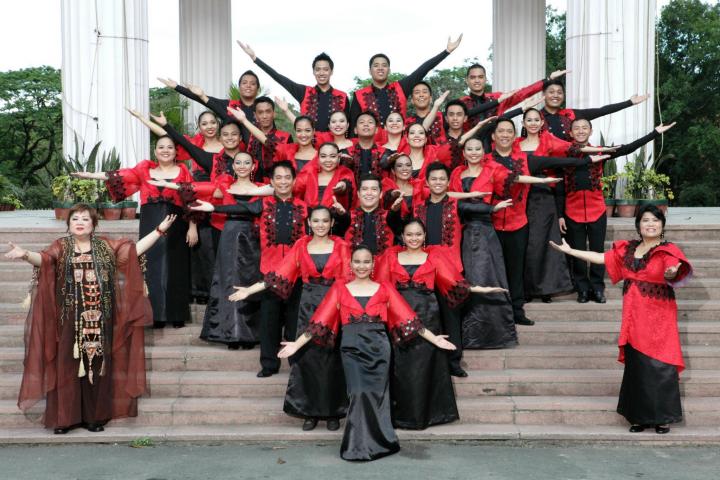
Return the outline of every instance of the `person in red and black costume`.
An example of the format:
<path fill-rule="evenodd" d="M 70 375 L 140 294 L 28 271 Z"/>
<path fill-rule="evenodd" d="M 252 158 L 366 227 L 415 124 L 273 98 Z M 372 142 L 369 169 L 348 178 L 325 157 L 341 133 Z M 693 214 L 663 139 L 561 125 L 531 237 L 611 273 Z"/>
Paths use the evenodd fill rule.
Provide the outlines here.
<path fill-rule="evenodd" d="M 169 88 L 173 89 L 182 95 L 204 105 L 216 113 L 223 122 L 227 122 L 232 120 L 227 111 L 228 108 L 241 108 L 245 113 L 252 123 L 254 120 L 255 107 L 254 103 L 260 90 L 260 84 L 259 79 L 255 73 L 251 70 L 247 70 L 240 77 L 238 81 L 238 89 L 240 96 L 240 100 L 222 99 L 206 95 L 204 91 L 201 87 L 194 85 L 182 86 L 172 79 L 158 78 L 159 81 Z M 249 140 L 250 136 L 249 132 L 243 128 L 242 133 L 243 141 L 247 144 Z"/>
<path fill-rule="evenodd" d="M 351 126 L 355 125 L 362 112 L 371 111 L 379 121 L 379 127 L 383 126 L 387 117 L 391 112 L 396 111 L 404 116 L 407 111 L 407 96 L 411 94 L 412 88 L 443 60 L 458 47 L 462 39 L 462 33 L 454 43 L 449 39 L 445 50 L 424 63 L 413 72 L 402 79 L 391 83 L 387 82 L 390 74 L 390 61 L 386 54 L 380 53 L 373 55 L 369 62 L 369 71 L 371 78 L 371 85 L 357 90 L 354 93 L 350 110 Z"/>
<path fill-rule="evenodd" d="M 606 208 L 602 188 L 603 164 L 599 163 L 592 165 L 566 169 L 564 182 L 560 188 L 560 229 L 565 235 L 568 242 L 574 249 L 603 252 L 607 223 Z M 578 294 L 577 301 L 584 304 L 591 299 L 599 303 L 605 303 L 606 299 L 604 294 L 605 286 L 604 282 L 605 270 L 603 264 L 594 264 L 588 269 L 585 261 L 575 259 L 572 263 L 573 277 Z M 609 158 L 615 158 L 627 155 L 647 143 L 657 138 L 676 124 L 665 125 L 661 124 L 648 134 L 626 145 L 622 145 L 613 152 Z M 592 134 L 592 126 L 590 120 L 579 118 L 572 122 L 571 131 L 576 149 L 589 146 L 589 139 Z"/>
<path fill-rule="evenodd" d="M 305 234 L 304 226 L 307 210 L 305 202 L 291 196 L 296 176 L 294 166 L 289 161 L 279 161 L 272 165 L 271 180 L 275 195 L 252 201 L 239 201 L 232 205 L 215 206 L 206 202 L 198 201 L 198 206 L 191 207 L 193 210 L 231 214 L 235 215 L 248 214 L 258 217 L 260 236 L 260 271 L 264 275 L 279 265 L 288 254 L 295 243 Z M 297 302 L 298 289 L 295 290 L 289 300 L 285 301 L 272 292 L 265 292 L 261 302 L 260 344 L 261 348 L 261 369 L 257 376 L 263 378 L 279 372 L 280 362 L 277 357 L 282 335 L 283 322 L 285 326 L 285 338 L 294 340 L 296 331 L 296 312 L 294 306 Z"/>
<path fill-rule="evenodd" d="M 423 124 L 428 133 L 428 144 L 435 145 L 439 145 L 446 142 L 446 136 L 444 120 L 441 112 L 439 112 L 439 107 L 445 100 L 449 94 L 449 90 L 442 94 L 439 98 L 432 102 L 432 88 L 426 81 L 420 81 L 412 88 L 411 100 L 415 113 L 406 115 L 405 120 L 405 125 L 407 128 L 416 123 Z"/>
<path fill-rule="evenodd" d="M 292 143 L 292 138 L 288 132 L 278 130 L 275 126 L 275 104 L 269 97 L 263 96 L 257 98 L 255 102 L 255 121 L 256 125 L 252 123 L 243 110 L 230 107 L 227 111 L 235 121 L 239 121 L 251 134 L 247 146 L 247 151 L 258 163 L 257 178 L 261 180 L 269 178 L 273 163 L 276 159 L 277 150 L 280 145 Z"/>
<path fill-rule="evenodd" d="M 358 193 L 359 205 L 348 212 L 337 201 L 333 206 L 337 216 L 336 224 L 342 224 L 338 228 L 338 232 L 346 231 L 345 238 L 352 246 L 365 245 L 375 254 L 380 254 L 393 244 L 394 232 L 400 231 L 402 220 L 398 210 L 403 197 L 398 197 L 393 206 L 398 211 L 385 209 L 380 205 L 382 189 L 382 182 L 380 177 L 370 174 L 360 177 L 358 185 Z"/>
<path fill-rule="evenodd" d="M 351 206 L 355 197 L 356 186 L 353 173 L 346 167 L 339 165 L 339 150 L 336 144 L 328 142 L 322 144 L 318 151 L 318 158 L 310 163 L 298 176 L 294 189 L 294 195 L 303 200 L 306 204 L 315 206 L 320 205 L 330 208 L 338 201 L 347 211 Z"/>
<path fill-rule="evenodd" d="M 364 111 L 356 118 L 355 132 L 357 136 L 357 141 L 352 147 L 348 148 L 348 154 L 343 156 L 343 164 L 354 172 L 357 182 L 362 175 L 371 174 L 381 177 L 383 174 L 381 162 L 385 149 L 379 146 L 375 143 L 375 136 L 377 132 L 377 119 L 374 113 L 368 111 Z"/>
<path fill-rule="evenodd" d="M 481 191 L 493 191 L 493 205 L 511 197 L 513 205 L 492 214 L 493 223 L 502 247 L 513 310 L 515 324 L 534 325 L 533 321 L 526 318 L 523 306 L 525 302 L 524 287 L 525 254 L 528 241 L 528 222 L 526 214 L 526 208 L 529 185 L 515 181 L 522 175 L 530 175 L 548 168 L 558 168 L 587 165 L 591 162 L 598 162 L 607 157 L 600 156 L 588 158 L 545 157 L 530 155 L 513 148 L 516 135 L 514 122 L 506 118 L 500 118 L 492 135 L 492 139 L 495 144 L 495 150 L 486 155 L 486 162 L 493 168 L 484 168 L 479 184 Z M 559 180 L 555 178 L 536 179 L 541 182 L 552 183 Z"/>
<path fill-rule="evenodd" d="M 571 132 L 571 124 L 574 119 L 581 118 L 592 120 L 624 109 L 643 102 L 648 99 L 650 95 L 634 95 L 629 100 L 596 108 L 578 109 L 562 108 L 565 98 L 565 85 L 560 79 L 553 79 L 543 85 L 544 106 L 541 111 L 544 119 L 544 128 L 557 137 L 566 141 L 572 141 Z"/>
<path fill-rule="evenodd" d="M 484 127 L 497 117 L 488 117 L 478 122 L 470 129 L 465 132 L 464 127 L 467 117 L 467 107 L 461 100 L 453 100 L 447 103 L 444 116 L 447 127 L 445 141 L 438 150 L 438 159 L 449 165 L 451 170 L 464 165 L 463 150 L 463 146 L 466 141 L 474 136 Z M 499 99 L 494 99 L 484 103 L 475 109 L 489 110 L 495 108 L 499 105 Z"/>
<path fill-rule="evenodd" d="M 323 52 L 315 57 L 312 64 L 313 74 L 317 82 L 315 86 L 301 85 L 291 80 L 278 72 L 257 57 L 253 49 L 247 44 L 237 41 L 241 48 L 252 60 L 258 66 L 290 93 L 300 105 L 300 114 L 310 117 L 318 132 L 328 132 L 330 116 L 334 111 L 345 111 L 349 116 L 349 102 L 347 93 L 333 88 L 329 83 L 334 69 L 334 63 L 330 56 Z"/>

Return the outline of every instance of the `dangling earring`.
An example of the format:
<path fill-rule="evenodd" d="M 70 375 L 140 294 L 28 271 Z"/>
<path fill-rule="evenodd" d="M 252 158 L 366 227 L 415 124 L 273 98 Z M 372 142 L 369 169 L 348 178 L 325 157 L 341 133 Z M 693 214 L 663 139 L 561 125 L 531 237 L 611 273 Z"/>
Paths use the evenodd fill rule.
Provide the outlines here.
<path fill-rule="evenodd" d="M 664 232 L 665 231 L 662 231 L 660 236 L 661 240 L 664 240 L 665 237 Z"/>

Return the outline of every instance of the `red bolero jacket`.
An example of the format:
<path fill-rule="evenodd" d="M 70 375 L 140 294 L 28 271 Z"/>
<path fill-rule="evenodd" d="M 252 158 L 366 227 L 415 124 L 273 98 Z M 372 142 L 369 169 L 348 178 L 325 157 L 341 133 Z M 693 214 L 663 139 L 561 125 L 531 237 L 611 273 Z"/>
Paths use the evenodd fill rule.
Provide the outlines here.
<path fill-rule="evenodd" d="M 192 175 L 184 164 L 178 162 L 179 174 L 171 181 L 180 185 L 180 189 L 159 188 L 148 183 L 152 178 L 150 170 L 157 168 L 157 163 L 149 160 L 142 160 L 135 167 L 106 172 L 109 178 L 105 183 L 109 194 L 114 201 L 118 202 L 139 191 L 141 206 L 148 203 L 167 202 L 182 207 L 194 200 L 194 196 L 191 184 L 193 180 Z"/>

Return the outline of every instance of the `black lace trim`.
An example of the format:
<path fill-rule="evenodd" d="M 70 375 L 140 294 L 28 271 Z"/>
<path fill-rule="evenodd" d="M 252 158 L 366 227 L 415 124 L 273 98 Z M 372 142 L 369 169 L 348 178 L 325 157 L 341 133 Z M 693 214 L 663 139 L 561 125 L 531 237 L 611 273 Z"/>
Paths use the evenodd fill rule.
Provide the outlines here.
<path fill-rule="evenodd" d="M 312 336 L 312 341 L 318 345 L 329 348 L 333 348 L 336 343 L 336 334 L 326 326 L 319 323 L 311 322 L 305 332 Z"/>
<path fill-rule="evenodd" d="M 379 123 L 381 117 L 377 102 L 376 96 L 372 87 L 369 88 L 369 89 L 361 94 L 365 104 L 365 110 L 374 113 Z M 396 91 L 395 88 L 390 88 L 388 84 L 385 88 L 387 92 L 389 108 L 390 113 L 394 111 L 399 112 L 404 116 L 405 111 L 402 111 L 401 103 Z"/>
<path fill-rule="evenodd" d="M 510 170 L 510 172 L 504 181 L 501 196 L 493 195 L 496 199 L 501 200 L 511 198 L 511 189 L 517 178 L 523 173 L 521 160 L 517 160 L 510 157 L 508 161 L 495 152 L 493 152 L 493 157 L 498 164 L 503 165 L 506 169 Z M 517 200 L 518 201 L 522 201 L 522 192 Z"/>
<path fill-rule="evenodd" d="M 442 224 L 442 231 L 441 235 L 442 239 L 442 245 L 451 246 L 454 244 L 455 236 L 455 227 L 458 220 L 456 215 L 457 209 L 454 203 L 449 201 L 449 197 L 446 196 L 442 201 L 443 205 L 443 209 L 441 218 Z M 415 216 L 423 220 L 427 225 L 427 203 L 424 202 L 417 205 L 415 209 Z"/>
<path fill-rule="evenodd" d="M 118 202 L 124 200 L 127 196 L 125 190 L 123 178 L 117 170 L 105 172 L 108 176 L 108 180 L 106 180 L 106 186 L 108 193 L 113 200 L 113 201 Z"/>
<path fill-rule="evenodd" d="M 427 286 L 426 284 L 421 282 L 416 282 L 411 280 L 406 282 L 396 282 L 396 289 L 399 290 L 415 289 L 424 293 L 428 293 L 433 292 Z"/>
<path fill-rule="evenodd" d="M 401 322 L 393 328 L 391 334 L 395 343 L 403 343 L 411 340 L 417 337 L 424 328 L 422 323 L 416 316 L 411 319 L 405 320 Z"/>
<path fill-rule="evenodd" d="M 623 263 L 626 268 L 634 272 L 637 272 L 646 268 L 652 253 L 656 248 L 666 243 L 667 242 L 662 242 L 648 250 L 642 258 L 635 258 L 635 252 L 640 243 L 640 240 L 631 240 L 628 244 L 623 259 Z"/>
<path fill-rule="evenodd" d="M 466 301 L 470 294 L 470 286 L 468 282 L 463 279 L 457 283 L 448 291 L 446 296 L 448 305 L 449 307 L 454 308 Z"/>
<path fill-rule="evenodd" d="M 308 283 L 315 284 L 315 285 L 332 286 L 334 283 L 335 279 L 333 278 L 328 278 L 320 276 L 314 276 L 308 278 Z"/>
<path fill-rule="evenodd" d="M 670 285 L 628 279 L 623 282 L 623 296 L 627 293 L 632 285 L 635 285 L 641 296 L 649 298 L 664 300 L 675 300 L 675 295 L 674 290 Z"/>
<path fill-rule="evenodd" d="M 275 293 L 282 298 L 285 299 L 289 298 L 292 292 L 294 285 L 286 278 L 273 272 L 268 272 L 264 277 L 264 281 L 268 289 L 272 290 Z"/>

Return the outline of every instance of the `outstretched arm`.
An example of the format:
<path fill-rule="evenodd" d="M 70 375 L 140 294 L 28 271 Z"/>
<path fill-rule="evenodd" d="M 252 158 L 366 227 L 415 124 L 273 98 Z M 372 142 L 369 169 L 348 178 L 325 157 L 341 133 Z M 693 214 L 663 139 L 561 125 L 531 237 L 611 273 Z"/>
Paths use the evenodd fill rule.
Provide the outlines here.
<path fill-rule="evenodd" d="M 465 142 L 476 135 L 481 129 L 497 119 L 497 116 L 493 116 L 485 119 L 479 122 L 472 128 L 466 132 L 460 137 L 458 141 L 460 145 L 464 145 Z"/>
<path fill-rule="evenodd" d="M 149 233 L 141 239 L 137 241 L 136 246 L 137 255 L 141 255 L 151 248 L 161 236 L 165 236 L 168 230 L 177 217 L 176 215 L 168 215 L 163 220 L 156 228 L 156 229 Z"/>
<path fill-rule="evenodd" d="M 430 111 L 423 121 L 422 125 L 426 131 L 430 130 L 435 120 L 438 111 L 449 95 L 450 91 L 447 90 L 439 97 L 433 102 L 433 105 Z"/>
<path fill-rule="evenodd" d="M 274 97 L 274 100 L 277 107 L 283 112 L 290 122 L 293 125 L 296 119 L 296 115 L 290 110 L 288 102 L 284 98 L 282 99 L 278 97 Z"/>
<path fill-rule="evenodd" d="M 611 114 L 643 102 L 649 98 L 648 94 L 644 95 L 634 95 L 629 100 L 613 104 L 606 105 L 598 108 L 580 109 L 573 109 L 575 113 L 576 118 L 583 118 L 588 120 L 592 120 L 606 115 Z"/>
<path fill-rule="evenodd" d="M 11 249 L 5 253 L 5 258 L 10 259 L 20 259 L 27 262 L 36 267 L 40 267 L 42 263 L 42 257 L 40 253 L 27 250 L 20 247 L 16 245 L 12 242 L 8 242 L 8 244 Z"/>
<path fill-rule="evenodd" d="M 166 130 L 157 124 L 153 122 L 148 118 L 142 115 L 139 111 L 132 109 L 126 107 L 126 109 L 131 115 L 137 119 L 144 125 L 149 128 L 151 132 L 158 136 L 162 136 L 167 135 Z"/>
<path fill-rule="evenodd" d="M 229 113 L 236 119 L 256 138 L 264 145 L 267 140 L 267 136 L 257 127 L 248 120 L 245 114 L 242 109 L 232 108 L 228 108 L 227 111 Z"/>
<path fill-rule="evenodd" d="M 579 259 L 596 264 L 605 264 L 605 254 L 597 252 L 572 249 L 563 238 L 562 243 L 559 245 L 551 241 L 549 243 L 551 247 L 561 252 Z"/>
<path fill-rule="evenodd" d="M 410 74 L 398 82 L 406 96 L 410 95 L 413 87 L 419 82 L 434 68 L 451 53 L 458 47 L 461 42 L 463 35 L 461 34 L 454 42 L 449 37 L 446 49 L 437 55 L 426 61 Z"/>

